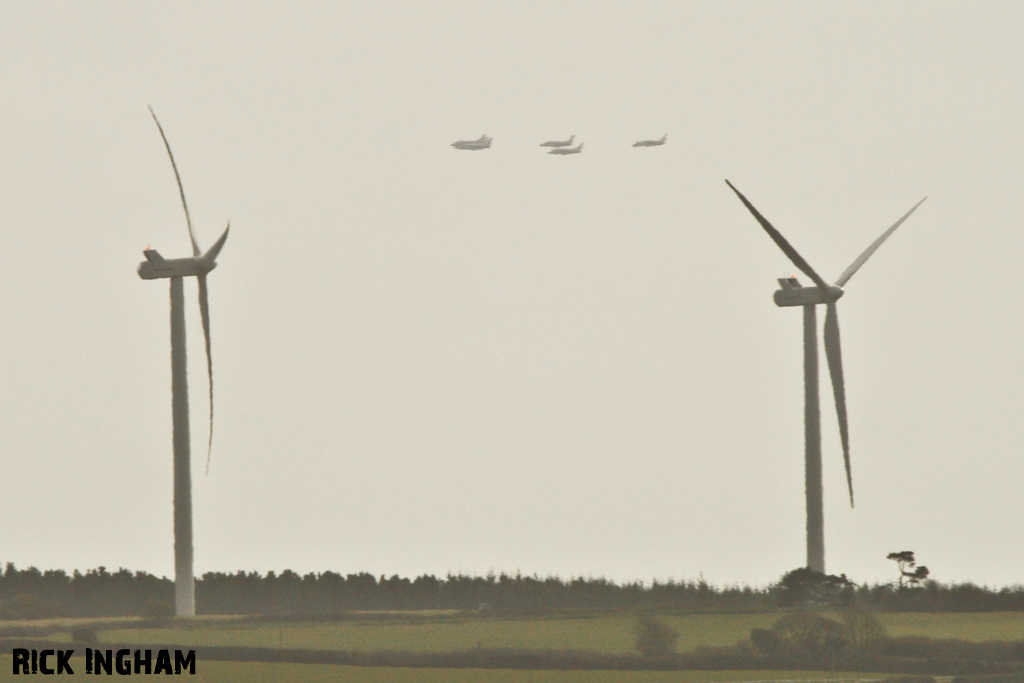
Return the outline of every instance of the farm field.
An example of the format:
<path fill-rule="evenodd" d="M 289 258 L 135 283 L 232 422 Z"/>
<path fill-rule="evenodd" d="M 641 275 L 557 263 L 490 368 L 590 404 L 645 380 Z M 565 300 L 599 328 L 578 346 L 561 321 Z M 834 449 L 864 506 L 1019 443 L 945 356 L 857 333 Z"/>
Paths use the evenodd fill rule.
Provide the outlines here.
<path fill-rule="evenodd" d="M 239 681 L 250 683 L 444 683 L 717 683 L 772 680 L 803 681 L 847 679 L 884 679 L 886 675 L 843 672 L 787 672 L 783 671 L 661 672 L 581 671 L 447 669 L 424 669 L 261 663 L 214 662 L 197 662 L 196 675 L 187 678 L 198 683 L 225 683 Z M 12 675 L 12 656 L 3 653 L 0 657 L 0 682 L 19 681 L 24 677 Z M 74 657 L 71 664 L 76 676 L 84 673 L 84 658 Z"/>
<path fill-rule="evenodd" d="M 232 645 L 350 650 L 456 651 L 477 648 L 579 649 L 615 653 L 633 651 L 635 617 L 614 616 L 589 618 L 509 619 L 494 618 L 413 622 L 359 622 L 219 624 L 210 627 L 103 631 L 100 640 L 148 643 L 179 643 L 193 645 Z M 694 615 L 664 618 L 680 631 L 679 651 L 689 650 L 699 645 L 733 644 L 738 637 L 745 637 L 753 627 L 770 625 L 773 619 L 770 615 Z"/>
<path fill-rule="evenodd" d="M 456 651 L 477 648 L 581 649 L 610 653 L 624 653 L 633 651 L 635 618 L 631 616 L 602 616 L 598 617 L 517 619 L 486 618 L 319 622 L 315 623 L 251 623 L 221 619 L 200 618 L 191 624 L 166 628 L 101 630 L 100 642 L 130 642 L 140 644 L 172 644 L 194 646 L 234 646 L 358 650 Z M 999 612 L 995 613 L 889 613 L 877 615 L 891 636 L 919 635 L 934 638 L 953 638 L 971 641 L 1024 640 L 1024 612 Z M 730 645 L 748 636 L 751 628 L 768 628 L 779 614 L 758 613 L 754 614 L 717 614 L 671 615 L 661 617 L 681 633 L 677 652 L 687 652 L 701 645 Z"/>
<path fill-rule="evenodd" d="M 978 642 L 989 640 L 1024 640 L 1024 612 L 987 612 L 981 613 L 889 613 L 876 615 L 886 627 L 889 635 L 894 637 L 916 635 L 939 639 L 957 639 Z"/>

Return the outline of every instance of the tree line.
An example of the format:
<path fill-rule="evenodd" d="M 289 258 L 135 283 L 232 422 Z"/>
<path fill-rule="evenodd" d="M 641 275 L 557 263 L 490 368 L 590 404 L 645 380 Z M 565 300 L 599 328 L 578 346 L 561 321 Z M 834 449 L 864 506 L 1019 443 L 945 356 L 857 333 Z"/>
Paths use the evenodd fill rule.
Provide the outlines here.
<path fill-rule="evenodd" d="M 969 584 L 944 584 L 930 580 L 914 586 L 853 584 L 844 577 L 817 575 L 805 568 L 785 574 L 778 582 L 765 587 L 715 586 L 703 580 L 689 581 L 614 582 L 603 578 L 563 578 L 504 573 L 479 576 L 459 574 L 442 577 L 423 575 L 415 578 L 376 576 L 365 572 L 345 575 L 330 571 L 300 575 L 292 571 L 206 573 L 196 581 L 197 614 L 338 615 L 353 611 L 396 610 L 471 610 L 499 614 L 530 614 L 583 611 L 685 611 L 738 612 L 767 611 L 795 606 L 848 607 L 888 611 L 1024 611 L 1024 586 L 989 588 Z M 168 616 L 173 612 L 174 584 L 170 579 L 123 568 L 111 573 L 104 567 L 68 574 L 62 570 L 19 569 L 9 562 L 0 576 L 0 620 L 55 617 Z"/>

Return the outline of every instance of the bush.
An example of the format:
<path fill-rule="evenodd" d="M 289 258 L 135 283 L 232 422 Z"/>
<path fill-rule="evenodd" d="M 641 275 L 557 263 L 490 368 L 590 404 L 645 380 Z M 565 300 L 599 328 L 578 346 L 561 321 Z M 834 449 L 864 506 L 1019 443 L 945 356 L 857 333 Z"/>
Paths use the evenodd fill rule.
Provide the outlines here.
<path fill-rule="evenodd" d="M 677 630 L 660 620 L 649 617 L 638 619 L 635 629 L 636 636 L 635 649 L 645 657 L 664 657 L 673 655 L 679 636 Z"/>
<path fill-rule="evenodd" d="M 752 628 L 750 635 L 750 641 L 760 652 L 769 656 L 774 656 L 782 643 L 781 639 L 778 633 L 772 630 L 757 628 Z"/>
<path fill-rule="evenodd" d="M 843 618 L 847 637 L 851 645 L 862 652 L 869 651 L 886 638 L 886 629 L 873 614 L 852 610 L 844 613 Z"/>
<path fill-rule="evenodd" d="M 812 613 L 797 613 L 783 616 L 773 624 L 772 630 L 776 632 L 782 641 L 801 651 L 813 656 L 825 652 L 836 651 L 843 647 L 848 641 L 846 629 L 838 623 L 830 619 Z"/>
<path fill-rule="evenodd" d="M 778 653 L 785 658 L 808 663 L 817 666 L 833 667 L 840 652 L 849 642 L 846 627 L 832 620 L 812 613 L 796 613 L 781 617 L 773 624 L 772 629 L 779 639 Z"/>

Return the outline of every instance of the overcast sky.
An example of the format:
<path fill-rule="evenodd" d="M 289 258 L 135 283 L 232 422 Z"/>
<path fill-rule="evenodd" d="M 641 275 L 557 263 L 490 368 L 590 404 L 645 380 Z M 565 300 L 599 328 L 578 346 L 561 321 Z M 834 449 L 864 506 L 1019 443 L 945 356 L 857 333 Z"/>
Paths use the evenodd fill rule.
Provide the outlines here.
<path fill-rule="evenodd" d="M 827 569 L 863 582 L 894 579 L 891 551 L 913 550 L 938 580 L 1004 585 L 1024 582 L 1024 356 L 1024 5 L 1018 2 L 665 2 L 65 3 L 32 1 L 0 4 L 0 348 L 0 560 L 48 568 L 121 567 L 173 575 L 168 282 L 139 280 L 135 269 L 147 244 L 169 257 L 190 255 L 185 221 L 165 150 L 146 106 L 155 107 L 175 152 L 201 247 L 208 248 L 230 220 L 233 229 L 210 281 L 217 418 L 209 477 L 204 476 L 207 392 L 195 281 L 186 282 L 192 415 L 196 571 L 279 570 L 417 574 L 499 571 L 634 579 L 670 578 L 765 584 L 805 562 L 801 310 L 774 306 L 771 294 L 793 267 L 722 181 L 734 182 L 827 280 L 834 280 L 872 240 L 926 194 L 931 197 L 850 281 L 840 305 L 857 509 L 848 506 L 831 389 L 821 363 Z M 547 156 L 538 143 L 572 135 L 586 144 L 580 156 Z M 457 151 L 449 143 L 486 134 L 495 138 L 489 151 Z M 668 133 L 665 147 L 634 149 L 632 142 Z"/>

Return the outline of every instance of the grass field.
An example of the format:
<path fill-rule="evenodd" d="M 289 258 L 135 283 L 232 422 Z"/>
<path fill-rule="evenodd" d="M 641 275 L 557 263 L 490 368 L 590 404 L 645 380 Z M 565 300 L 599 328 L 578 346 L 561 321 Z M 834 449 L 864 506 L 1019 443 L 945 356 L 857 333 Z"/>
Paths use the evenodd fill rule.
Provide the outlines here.
<path fill-rule="evenodd" d="M 477 648 L 583 649 L 609 653 L 632 652 L 635 618 L 622 615 L 586 618 L 505 619 L 501 618 L 432 619 L 391 621 L 352 621 L 309 623 L 249 623 L 220 619 L 201 618 L 188 626 L 152 629 L 116 629 L 99 632 L 101 642 L 129 642 L 141 644 L 218 645 L 355 650 L 456 651 Z M 919 613 L 877 615 L 892 636 L 919 635 L 934 638 L 954 638 L 972 641 L 1024 639 L 1024 612 L 947 614 Z M 678 651 L 685 652 L 701 645 L 730 645 L 748 636 L 752 627 L 768 628 L 778 615 L 761 613 L 757 614 L 687 615 L 662 617 L 680 632 Z"/>
<path fill-rule="evenodd" d="M 986 613 L 893 613 L 877 615 L 886 627 L 890 636 L 920 635 L 938 639 L 950 638 L 978 642 L 989 640 L 1024 640 L 1024 612 L 990 612 Z"/>
<path fill-rule="evenodd" d="M 224 683 L 242 681 L 249 683 L 567 683 L 716 683 L 777 680 L 798 681 L 818 681 L 842 679 L 883 679 L 884 675 L 843 672 L 782 672 L 778 671 L 706 672 L 531 671 L 523 670 L 439 669 L 423 669 L 260 663 L 200 662 L 196 665 L 196 675 L 186 679 L 198 683 Z M 12 675 L 12 656 L 3 653 L 0 657 L 0 682 L 25 680 L 23 675 Z M 84 674 L 84 658 L 71 658 L 76 677 Z"/>
<path fill-rule="evenodd" d="M 475 619 L 395 623 L 381 622 L 347 622 L 296 624 L 218 624 L 200 628 L 103 631 L 102 640 L 154 643 L 180 643 L 192 645 L 236 645 L 353 650 L 455 651 L 476 648 L 580 649 L 607 652 L 631 652 L 633 645 L 634 617 L 599 617 L 566 619 Z M 702 644 L 731 644 L 755 626 L 769 625 L 772 619 L 763 615 L 696 615 L 685 617 L 666 617 L 681 632 L 680 651 L 687 650 Z"/>

